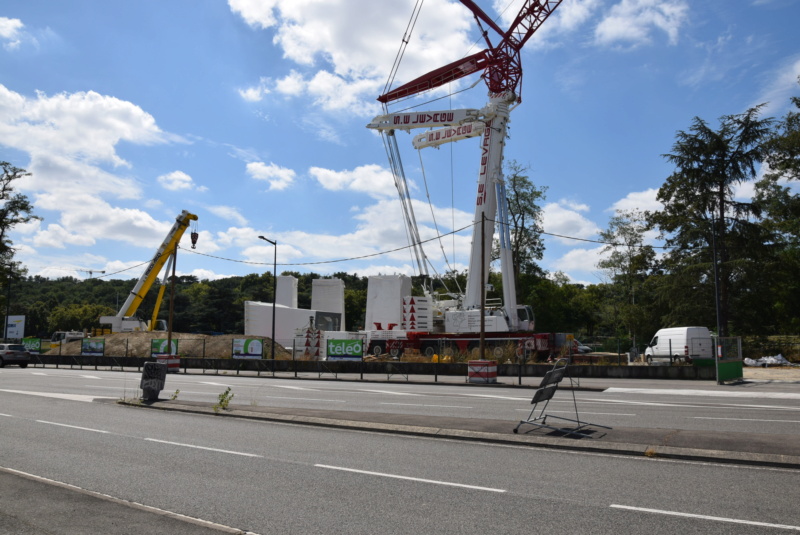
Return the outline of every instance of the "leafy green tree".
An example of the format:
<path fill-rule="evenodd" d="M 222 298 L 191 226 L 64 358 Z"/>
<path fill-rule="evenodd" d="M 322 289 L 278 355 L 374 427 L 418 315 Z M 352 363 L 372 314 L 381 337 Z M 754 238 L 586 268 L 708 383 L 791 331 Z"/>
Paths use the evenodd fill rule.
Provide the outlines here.
<path fill-rule="evenodd" d="M 11 273 L 16 273 L 18 277 L 23 271 L 17 263 L 13 261 L 15 250 L 9 235 L 10 231 L 17 225 L 40 219 L 39 217 L 32 214 L 33 206 L 24 194 L 15 193 L 13 182 L 31 174 L 4 161 L 0 165 L 1 172 L 0 177 L 0 262 L 2 262 L 2 274 L 5 279 Z"/>
<path fill-rule="evenodd" d="M 621 211 L 611 218 L 607 229 L 600 234 L 601 240 L 607 244 L 602 251 L 608 255 L 597 265 L 608 274 L 612 287 L 611 298 L 615 300 L 615 318 L 625 326 L 628 336 L 636 343 L 637 336 L 641 331 L 642 324 L 647 307 L 642 306 L 642 296 L 638 294 L 653 265 L 655 254 L 653 247 L 644 243 L 648 226 L 644 212 L 635 211 Z"/>
<path fill-rule="evenodd" d="M 768 145 L 769 152 L 767 158 L 768 170 L 756 186 L 755 200 L 763 210 L 764 216 L 763 224 L 774 236 L 774 254 L 777 258 L 769 272 L 770 286 L 772 290 L 775 331 L 781 333 L 796 333 L 800 328 L 800 279 L 796 276 L 800 271 L 800 195 L 787 184 L 800 180 L 800 97 L 792 97 L 791 101 L 794 107 L 781 119 Z"/>
<path fill-rule="evenodd" d="M 506 166 L 505 182 L 510 226 L 512 259 L 514 270 L 514 278 L 517 288 L 520 282 L 520 273 L 533 273 L 544 274 L 536 262 L 543 258 L 544 246 L 541 236 L 543 231 L 542 224 L 542 210 L 540 203 L 545 199 L 546 187 L 537 187 L 530 181 L 527 168 L 512 160 Z"/>
<path fill-rule="evenodd" d="M 698 310 L 696 304 L 692 305 L 702 318 L 699 324 L 713 324 L 714 301 L 709 295 L 714 295 L 715 263 L 718 269 L 718 316 L 721 336 L 727 336 L 732 315 L 731 298 L 734 283 L 743 281 L 751 271 L 758 268 L 757 258 L 770 238 L 755 221 L 761 215 L 758 204 L 736 200 L 734 187 L 756 178 L 758 165 L 767 157 L 766 142 L 771 134 L 772 120 L 759 118 L 761 106 L 756 106 L 741 114 L 721 117 L 719 129 L 714 130 L 705 120 L 695 117 L 688 131 L 678 131 L 672 153 L 664 155 L 677 168 L 660 189 L 657 198 L 664 206 L 663 210 L 651 214 L 651 222 L 658 226 L 666 236 L 666 244 L 674 248 L 666 257 L 673 288 L 664 289 L 676 305 L 675 300 L 693 300 L 704 299 L 703 306 Z M 682 315 L 679 306 L 673 306 L 671 322 L 684 323 L 690 315 Z"/>
<path fill-rule="evenodd" d="M 73 304 L 55 307 L 51 312 L 48 319 L 49 331 L 66 330 L 73 330 L 82 331 L 100 327 L 99 318 L 103 315 L 112 315 L 116 313 L 112 308 L 101 305 L 82 303 L 84 304 Z"/>

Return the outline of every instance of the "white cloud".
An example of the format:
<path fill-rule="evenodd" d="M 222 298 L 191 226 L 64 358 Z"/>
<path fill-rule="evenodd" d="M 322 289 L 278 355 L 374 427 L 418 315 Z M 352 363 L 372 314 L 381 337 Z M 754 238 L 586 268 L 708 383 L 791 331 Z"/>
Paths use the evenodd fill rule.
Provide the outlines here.
<path fill-rule="evenodd" d="M 271 80 L 265 77 L 261 77 L 258 84 L 247 88 L 238 90 L 240 96 L 247 102 L 258 102 L 262 100 L 264 96 L 270 93 L 269 85 L 271 84 Z"/>
<path fill-rule="evenodd" d="M 795 56 L 784 63 L 773 75 L 770 81 L 754 104 L 767 103 L 763 112 L 764 116 L 781 113 L 779 110 L 784 110 L 791 105 L 790 100 L 790 96 L 796 96 L 799 88 L 798 79 L 800 76 L 800 57 Z"/>
<path fill-rule="evenodd" d="M 279 0 L 228 0 L 228 4 L 232 11 L 240 15 L 250 27 L 264 29 L 272 26 L 276 24 L 276 20 L 273 15 L 273 11 Z"/>
<path fill-rule="evenodd" d="M 98 240 L 109 239 L 125 242 L 135 246 L 155 249 L 162 242 L 175 220 L 159 221 L 142 210 L 121 208 L 112 206 L 93 195 L 79 191 L 70 192 L 62 191 L 55 194 L 40 194 L 35 207 L 44 210 L 60 211 L 60 216 L 56 222 L 41 226 L 31 239 L 36 246 L 63 248 L 64 244 L 87 246 L 93 246 Z"/>
<path fill-rule="evenodd" d="M 586 239 L 598 234 L 600 230 L 596 224 L 574 210 L 557 203 L 549 203 L 543 207 L 543 225 L 544 231 L 550 234 L 556 234 L 563 237 L 556 237 L 557 240 L 564 243 L 574 243 L 574 241 L 567 238 L 579 238 Z"/>
<path fill-rule="evenodd" d="M 367 194 L 374 198 L 397 197 L 397 192 L 391 172 L 378 165 L 371 164 L 344 171 L 337 171 L 316 167 L 310 167 L 309 174 L 314 178 L 326 189 L 334 191 L 348 190 Z"/>
<path fill-rule="evenodd" d="M 67 231 L 63 226 L 56 224 L 50 224 L 44 230 L 39 230 L 33 240 L 34 245 L 38 247 L 52 247 L 62 249 L 69 245 L 91 246 L 96 242 L 91 235 L 85 235 L 80 233 Z"/>
<path fill-rule="evenodd" d="M 62 93 L 52 96 L 37 91 L 36 98 L 27 98 L 12 91 L 0 84 L 0 136 L 4 145 L 28 152 L 34 157 L 38 155 L 60 156 L 88 163 L 110 163 L 116 166 L 130 166 L 127 162 L 116 154 L 116 145 L 122 141 L 143 145 L 159 144 L 180 139 L 161 131 L 153 117 L 132 103 L 93 92 Z"/>
<path fill-rule="evenodd" d="M 572 249 L 556 260 L 552 264 L 555 269 L 566 272 L 585 272 L 595 270 L 598 262 L 605 256 L 602 254 L 603 246 L 594 248 L 590 249 L 577 248 Z"/>
<path fill-rule="evenodd" d="M 4 17 L 0 17 L 0 40 L 4 41 L 2 46 L 8 50 L 13 50 L 19 48 L 21 41 L 21 35 L 24 24 L 18 19 L 12 19 Z"/>
<path fill-rule="evenodd" d="M 595 30 L 595 43 L 602 45 L 624 44 L 632 47 L 647 44 L 651 41 L 651 34 L 654 29 L 660 30 L 668 35 L 669 44 L 677 44 L 680 27 L 688 20 L 688 13 L 689 7 L 685 0 L 621 0 L 597 26 Z"/>
<path fill-rule="evenodd" d="M 229 206 L 211 206 L 206 208 L 210 212 L 223 219 L 232 221 L 237 224 L 243 226 L 247 224 L 247 220 L 240 212 L 237 208 Z"/>
<path fill-rule="evenodd" d="M 270 186 L 269 190 L 283 190 L 287 188 L 294 182 L 296 175 L 295 171 L 287 168 L 283 168 L 273 163 L 268 165 L 262 162 L 252 162 L 247 164 L 246 169 L 248 175 L 255 179 L 269 182 Z"/>
<path fill-rule="evenodd" d="M 158 183 L 164 188 L 171 191 L 188 190 L 192 190 L 192 189 L 203 192 L 208 189 L 204 186 L 197 186 L 191 176 L 182 171 L 174 171 L 157 177 Z"/>
<path fill-rule="evenodd" d="M 298 68 L 276 80 L 274 87 L 268 87 L 263 77 L 258 85 L 239 93 L 244 98 L 254 100 L 271 90 L 289 97 L 311 96 L 316 104 L 326 110 L 346 110 L 367 115 L 375 106 L 374 100 L 385 81 L 398 50 L 414 5 L 413 0 L 399 0 L 377 4 L 371 0 L 274 0 L 263 2 L 252 0 L 229 0 L 230 9 L 240 16 L 254 29 L 274 31 L 273 41 Z M 461 57 L 470 49 L 469 31 L 474 29 L 471 13 L 460 4 L 447 0 L 429 0 L 417 21 L 396 83 L 407 81 Z"/>
<path fill-rule="evenodd" d="M 616 212 L 633 210 L 644 211 L 657 211 L 664 207 L 660 202 L 656 200 L 658 189 L 651 188 L 644 191 L 638 192 L 632 192 L 622 199 L 619 200 L 612 205 L 610 209 Z"/>

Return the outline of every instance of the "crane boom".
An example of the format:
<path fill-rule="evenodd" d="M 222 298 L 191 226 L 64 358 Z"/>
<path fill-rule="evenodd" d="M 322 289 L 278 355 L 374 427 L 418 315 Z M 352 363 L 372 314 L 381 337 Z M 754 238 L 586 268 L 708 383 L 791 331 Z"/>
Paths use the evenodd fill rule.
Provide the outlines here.
<path fill-rule="evenodd" d="M 143 330 L 141 326 L 148 327 L 135 320 L 136 326 L 132 328 L 125 328 L 126 321 L 135 315 L 145 296 L 152 286 L 165 263 L 173 256 L 178 243 L 191 222 L 197 220 L 197 216 L 184 210 L 178 217 L 154 256 L 132 290 L 116 316 L 103 316 L 99 319 L 101 324 L 112 324 L 111 332 L 119 332 L 125 330 Z M 154 323 L 150 323 L 150 331 L 154 327 Z"/>
<path fill-rule="evenodd" d="M 506 33 L 472 0 L 460 0 L 462 4 L 472 11 L 477 20 L 490 26 L 502 39 L 494 47 L 484 33 L 489 48 L 453 62 L 430 72 L 378 97 L 379 102 L 386 103 L 438 87 L 474 73 L 481 71 L 491 94 L 516 91 L 522 75 L 520 56 L 520 50 L 530 38 L 559 5 L 562 0 L 527 0 L 522 7 Z"/>

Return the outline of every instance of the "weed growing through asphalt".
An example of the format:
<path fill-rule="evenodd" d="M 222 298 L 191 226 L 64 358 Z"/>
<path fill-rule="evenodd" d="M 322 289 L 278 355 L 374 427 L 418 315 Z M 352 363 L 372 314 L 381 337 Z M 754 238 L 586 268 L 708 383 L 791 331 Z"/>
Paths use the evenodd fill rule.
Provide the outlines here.
<path fill-rule="evenodd" d="M 178 390 L 177 388 L 176 391 L 170 396 L 170 400 L 174 400 L 173 401 L 177 399 L 180 392 L 179 388 Z"/>
<path fill-rule="evenodd" d="M 234 397 L 234 394 L 230 392 L 232 388 L 228 387 L 225 392 L 221 393 L 218 397 L 218 403 L 214 405 L 213 409 L 216 414 L 221 410 L 226 410 L 230 402 Z"/>

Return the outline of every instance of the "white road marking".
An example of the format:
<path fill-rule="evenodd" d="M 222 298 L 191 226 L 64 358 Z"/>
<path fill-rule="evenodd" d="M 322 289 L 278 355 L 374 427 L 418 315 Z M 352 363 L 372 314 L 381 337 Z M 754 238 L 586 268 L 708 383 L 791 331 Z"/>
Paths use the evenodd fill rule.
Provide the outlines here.
<path fill-rule="evenodd" d="M 127 500 L 125 500 L 70 484 L 5 467 L 0 467 L 0 470 L 11 473 L 33 480 L 42 482 L 70 490 L 77 491 L 121 505 L 132 508 L 156 513 L 165 516 L 184 520 L 191 523 L 216 529 L 230 533 L 235 531 L 231 527 L 197 518 Z M 245 535 L 258 535 L 252 532 L 236 531 Z"/>
<path fill-rule="evenodd" d="M 14 393 L 19 394 L 31 395 L 43 397 L 76 401 L 89 402 L 99 398 L 110 399 L 114 399 L 113 397 L 88 395 L 68 394 L 24 391 L 0 389 L 0 392 Z"/>
<path fill-rule="evenodd" d="M 649 394 L 662 395 L 687 396 L 714 397 L 747 398 L 782 399 L 800 399 L 800 393 L 768 392 L 756 391 L 744 392 L 716 391 L 709 390 L 687 389 L 660 389 L 628 388 L 612 387 L 603 391 L 607 393 Z"/>
<path fill-rule="evenodd" d="M 14 416 L 8 414 L 0 413 L 0 416 L 13 418 Z"/>
<path fill-rule="evenodd" d="M 258 398 L 275 399 L 280 399 L 298 401 L 317 401 L 335 403 L 346 403 L 345 400 L 318 399 L 319 398 L 303 398 L 280 396 L 258 396 Z"/>
<path fill-rule="evenodd" d="M 203 384 L 215 386 L 227 386 L 225 387 L 232 386 L 232 385 L 224 383 L 210 382 L 202 382 L 202 381 L 198 383 L 201 384 Z"/>
<path fill-rule="evenodd" d="M 800 421 L 786 420 L 778 420 L 756 419 L 733 418 L 713 417 L 689 417 L 694 419 L 715 420 L 722 420 L 745 421 L 772 422 L 783 423 L 800 423 Z"/>
<path fill-rule="evenodd" d="M 422 404 L 400 403 L 394 403 L 382 402 L 381 405 L 395 405 L 402 406 L 425 407 L 449 408 L 466 409 L 471 409 L 474 407 L 457 406 L 435 405 Z"/>
<path fill-rule="evenodd" d="M 424 479 L 385 473 L 367 471 L 319 464 L 314 464 L 315 467 L 356 473 L 411 481 L 433 484 L 478 490 L 500 493 L 508 492 L 504 489 L 490 488 L 456 483 L 437 480 Z"/>
<path fill-rule="evenodd" d="M 579 415 L 580 414 L 604 415 L 621 416 L 629 416 L 633 417 L 638 415 L 635 414 L 623 413 L 612 413 L 594 412 L 580 411 Z M 575 411 L 561 410 L 549 410 L 548 413 L 568 413 L 575 414 Z M 525 412 L 529 412 L 531 409 L 514 409 L 517 411 Z"/>
<path fill-rule="evenodd" d="M 362 389 L 361 388 L 360 392 L 366 392 L 384 394 L 396 395 L 403 396 L 410 396 L 419 397 L 425 395 L 420 394 L 400 392 L 382 390 Z"/>
<path fill-rule="evenodd" d="M 80 375 L 80 377 L 90 379 L 101 379 L 100 377 L 89 375 Z"/>
<path fill-rule="evenodd" d="M 800 526 L 795 526 L 743 520 L 724 517 L 719 517 L 679 512 L 629 506 L 612 504 L 610 508 L 622 509 L 641 512 L 651 513 L 690 518 L 747 525 L 800 531 Z"/>
<path fill-rule="evenodd" d="M 221 449 L 188 444 L 161 440 L 152 438 L 144 438 L 144 440 L 159 443 L 203 450 L 230 454 L 242 456 L 260 458 L 264 457 L 260 455 L 247 453 Z"/>
<path fill-rule="evenodd" d="M 646 402 L 625 400 L 606 400 L 591 398 L 585 398 L 580 401 L 589 401 L 613 404 L 633 405 L 640 406 L 670 407 L 693 408 L 708 408 L 707 406 L 699 405 L 693 405 L 681 403 Z"/>
<path fill-rule="evenodd" d="M 105 434 L 109 434 L 109 431 L 101 430 L 90 428 L 83 427 L 60 423 L 41 420 L 36 420 L 36 422 L 46 424 L 53 425 L 81 430 L 95 432 Z"/>
<path fill-rule="evenodd" d="M 45 376 L 49 374 L 47 374 L 42 372 L 31 372 L 31 375 L 41 376 Z"/>
<path fill-rule="evenodd" d="M 472 397 L 492 399 L 508 400 L 519 401 L 527 401 L 531 398 L 527 397 L 514 397 L 494 395 L 484 394 L 458 394 L 466 397 Z"/>
<path fill-rule="evenodd" d="M 276 388 L 281 388 L 294 390 L 309 391 L 319 391 L 318 389 L 308 388 L 296 386 L 286 385 L 277 385 L 271 384 L 268 386 Z"/>

